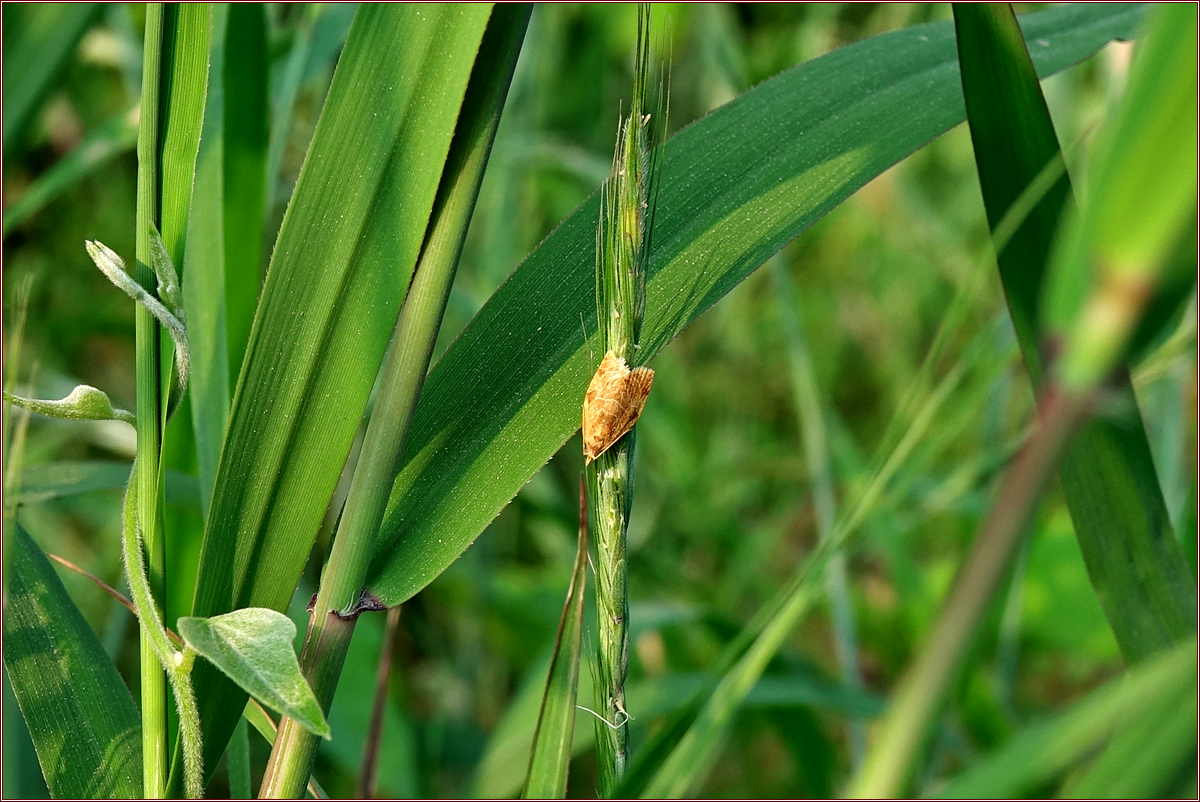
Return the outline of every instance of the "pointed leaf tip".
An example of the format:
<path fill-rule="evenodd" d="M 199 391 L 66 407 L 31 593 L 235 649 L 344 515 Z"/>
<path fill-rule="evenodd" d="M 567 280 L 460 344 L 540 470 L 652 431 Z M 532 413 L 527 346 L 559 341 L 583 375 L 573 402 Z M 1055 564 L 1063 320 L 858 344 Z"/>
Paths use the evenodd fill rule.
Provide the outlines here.
<path fill-rule="evenodd" d="M 330 739 L 330 729 L 312 689 L 302 674 L 292 645 L 296 632 L 295 624 L 284 614 L 265 608 L 246 608 L 210 618 L 183 617 L 178 620 L 178 631 L 188 646 L 215 665 L 255 698 L 267 706 L 294 719 L 311 732 Z"/>

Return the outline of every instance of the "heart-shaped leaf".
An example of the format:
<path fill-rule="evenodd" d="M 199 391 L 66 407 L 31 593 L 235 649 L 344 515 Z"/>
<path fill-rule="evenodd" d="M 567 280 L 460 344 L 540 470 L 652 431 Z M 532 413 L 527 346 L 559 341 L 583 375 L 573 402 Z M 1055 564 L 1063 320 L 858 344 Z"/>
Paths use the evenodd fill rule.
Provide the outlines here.
<path fill-rule="evenodd" d="M 191 648 L 214 664 L 246 691 L 267 706 L 294 719 L 311 732 L 329 738 L 330 729 L 310 686 L 301 673 L 292 645 L 296 635 L 296 625 L 284 614 L 265 608 L 246 608 L 211 618 L 183 617 L 178 620 L 179 634 Z"/>

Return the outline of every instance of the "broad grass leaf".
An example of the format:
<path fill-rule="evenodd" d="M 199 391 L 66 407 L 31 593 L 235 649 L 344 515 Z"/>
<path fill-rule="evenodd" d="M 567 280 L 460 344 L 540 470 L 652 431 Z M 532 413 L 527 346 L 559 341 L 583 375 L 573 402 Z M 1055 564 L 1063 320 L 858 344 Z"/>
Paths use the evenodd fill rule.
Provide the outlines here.
<path fill-rule="evenodd" d="M 643 363 L 775 252 L 879 173 L 965 119 L 952 26 L 947 22 L 913 27 L 855 43 L 774 77 L 679 133 L 667 143 L 647 283 L 647 303 L 638 362 Z M 581 400 L 599 355 L 594 308 L 594 231 L 600 208 L 597 194 L 568 217 L 505 282 L 434 368 L 425 386 L 379 538 L 368 587 L 389 606 L 417 593 L 461 554 L 536 471 L 579 428 Z M 1040 42 L 1033 58 L 1040 75 L 1048 75 L 1090 55 L 1113 38 L 1131 36 L 1143 12 L 1140 7 L 1087 5 L 1055 8 L 1026 17 L 1027 38 Z"/>
<path fill-rule="evenodd" d="M 13 689 L 33 739 L 47 785 L 54 798 L 139 798 L 142 791 L 140 720 L 133 698 L 92 630 L 70 598 L 47 558 L 20 525 L 16 524 L 5 551 L 6 571 L 4 630 L 4 658 Z"/>

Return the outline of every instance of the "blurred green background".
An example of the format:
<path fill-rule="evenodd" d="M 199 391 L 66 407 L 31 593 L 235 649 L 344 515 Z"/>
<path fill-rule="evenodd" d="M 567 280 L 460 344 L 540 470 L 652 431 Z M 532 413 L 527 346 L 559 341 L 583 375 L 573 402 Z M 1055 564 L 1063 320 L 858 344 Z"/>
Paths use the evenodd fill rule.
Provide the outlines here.
<path fill-rule="evenodd" d="M 868 480 L 872 456 L 908 390 L 951 299 L 961 295 L 971 310 L 934 375 L 963 371 L 956 391 L 870 514 L 847 564 L 864 690 L 841 685 L 829 617 L 823 608 L 796 631 L 749 699 L 701 794 L 710 797 L 790 797 L 835 795 L 856 763 L 862 722 L 869 723 L 933 619 L 990 498 L 993 480 L 1030 420 L 1032 397 L 995 274 L 968 132 L 963 124 L 866 186 L 723 300 L 654 360 L 656 384 L 641 421 L 629 566 L 633 632 L 629 691 L 634 747 L 690 692 L 702 671 L 812 548 L 818 532 L 791 371 L 797 358 L 811 359 L 826 425 L 837 502 L 849 503 Z M 100 387 L 123 408 L 134 408 L 133 305 L 95 270 L 81 245 L 97 238 L 124 255 L 132 254 L 136 164 L 129 124 L 139 92 L 143 9 L 136 5 L 57 7 L 6 3 L 3 9 L 5 86 L 3 303 L 6 370 L 29 395 L 60 398 L 78 382 Z M 402 608 L 380 772 L 380 796 L 513 795 L 523 780 L 536 708 L 574 554 L 580 446 L 573 438 L 448 572 Z M 636 23 L 632 5 L 541 5 L 534 12 L 441 335 L 440 353 L 518 262 L 607 176 L 620 103 L 629 97 Z M 1061 494 L 1051 492 L 939 726 L 922 781 L 947 776 L 1027 723 L 1059 710 L 1122 669 L 1122 660 L 1089 583 Z M 671 50 L 670 128 L 674 132 L 762 80 L 850 41 L 951 15 L 945 4 L 658 4 L 655 27 Z M 1195 532 L 1196 464 L 1195 298 L 1174 333 L 1133 372 L 1159 476 L 1177 530 Z M 268 4 L 273 98 L 302 27 L 312 40 L 273 188 L 272 242 L 353 14 L 353 5 Z M 117 489 L 56 498 L 29 494 L 5 501 L 40 545 L 121 588 Z M 331 717 L 335 739 L 321 746 L 316 777 L 334 797 L 353 792 L 383 629 L 381 615 L 361 620 Z M 1078 176 L 1084 143 L 1122 87 L 1130 46 L 1119 43 L 1042 84 L 1071 169 Z M 38 465 L 69 460 L 129 461 L 135 442 L 129 426 L 32 419 L 22 461 L 34 480 Z M 62 580 L 132 686 L 137 678 L 137 630 L 131 615 L 87 580 L 64 569 Z M 36 758 L 5 683 L 4 794 L 44 796 Z M 581 748 L 569 778 L 571 795 L 594 795 L 595 759 Z M 302 623 L 320 559 L 313 559 L 292 608 Z M 257 783 L 268 745 L 252 734 L 252 758 Z M 28 308 L 19 360 L 10 357 L 21 309 Z M 187 513 L 198 503 L 183 479 L 176 504 Z M 577 741 L 591 741 L 589 716 L 577 719 Z M 20 93 L 22 75 L 37 87 L 28 103 Z"/>

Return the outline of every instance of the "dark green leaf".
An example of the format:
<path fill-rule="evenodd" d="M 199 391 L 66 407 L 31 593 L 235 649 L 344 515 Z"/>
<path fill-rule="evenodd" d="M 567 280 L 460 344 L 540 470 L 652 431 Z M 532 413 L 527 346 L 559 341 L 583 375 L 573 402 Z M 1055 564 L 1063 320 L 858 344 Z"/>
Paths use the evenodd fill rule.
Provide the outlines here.
<path fill-rule="evenodd" d="M 952 25 L 935 23 L 886 34 L 836 50 L 769 80 L 681 132 L 667 143 L 647 283 L 647 303 L 638 362 L 645 363 L 695 318 L 794 237 L 875 176 L 964 119 Z M 379 538 L 370 583 L 373 592 L 391 606 L 412 596 L 446 568 L 579 426 L 581 398 L 595 366 L 594 229 L 600 206 L 595 196 L 573 213 L 507 280 L 431 372 L 416 414 L 402 467 Z M 1041 42 L 1034 56 L 1040 74 L 1049 74 L 1085 58 L 1114 37 L 1130 37 L 1142 15 L 1139 6 L 1065 6 L 1028 16 L 1029 36 Z"/>
<path fill-rule="evenodd" d="M 267 706 L 294 719 L 311 732 L 328 737 L 330 732 L 317 700 L 301 672 L 293 645 L 296 635 L 296 625 L 284 613 L 262 608 L 246 608 L 210 618 L 182 617 L 178 620 L 179 634 L 192 649 L 215 665 L 251 695 Z"/>
<path fill-rule="evenodd" d="M 4 631 L 4 659 L 14 691 L 32 735 L 47 785 L 55 798 L 138 798 L 142 788 L 139 715 L 132 697 L 94 633 L 70 599 L 46 557 L 19 524 L 14 524 L 14 534 L 7 544 Z"/>
<path fill-rule="evenodd" d="M 1128 375 L 1123 372 L 1114 391 L 1113 413 L 1090 421 L 1069 448 L 1059 468 L 1064 490 L 1090 577 L 1125 655 L 1134 660 L 1195 631 L 1195 594 L 1186 564 L 1171 530 L 1143 426 Z M 1011 11 L 1006 7 L 964 4 L 955 6 L 966 104 L 987 215 L 993 232 L 1020 196 L 1051 161 L 1062 158 L 1050 117 Z M 997 262 L 1025 363 L 1035 384 L 1040 386 L 1044 369 L 1039 348 L 1039 299 L 1060 218 L 1072 195 L 1065 173 L 1033 208 L 1000 251 Z"/>
<path fill-rule="evenodd" d="M 229 6 L 225 49 L 232 57 L 223 59 L 223 163 L 225 314 L 228 337 L 228 362 L 231 386 L 236 381 L 248 341 L 262 278 L 268 132 L 267 117 L 267 32 L 263 3 L 234 3 Z"/>

